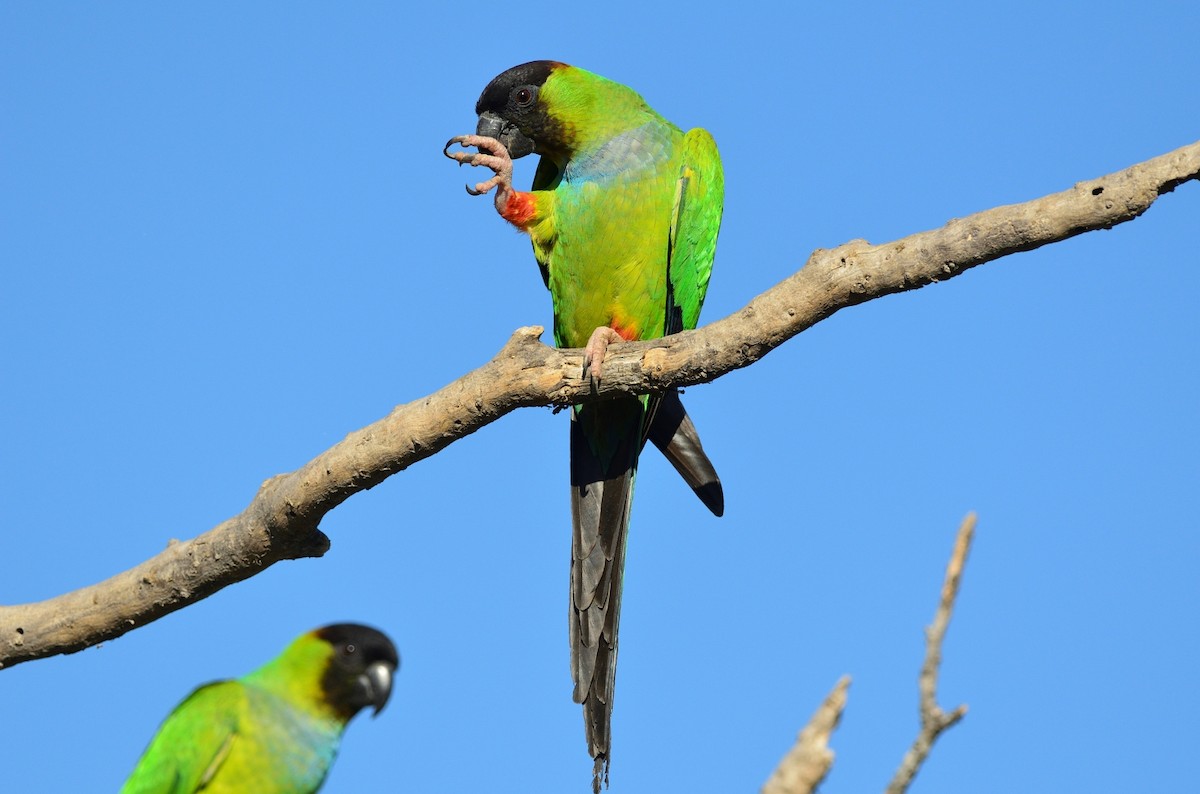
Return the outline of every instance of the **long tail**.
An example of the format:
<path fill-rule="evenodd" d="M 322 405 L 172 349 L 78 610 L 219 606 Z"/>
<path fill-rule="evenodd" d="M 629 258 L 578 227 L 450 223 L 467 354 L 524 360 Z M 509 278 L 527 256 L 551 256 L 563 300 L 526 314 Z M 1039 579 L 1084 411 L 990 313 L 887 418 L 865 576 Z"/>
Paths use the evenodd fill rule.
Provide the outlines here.
<path fill-rule="evenodd" d="M 572 411 L 570 436 L 571 496 L 573 527 L 569 622 L 574 701 L 582 704 L 589 752 L 595 760 L 592 790 L 598 794 L 602 781 L 606 782 L 611 751 L 611 724 L 626 543 L 638 455 L 647 439 L 658 447 L 714 515 L 722 516 L 724 506 L 722 485 L 676 392 L 672 390 L 657 400 L 628 399 L 594 403 Z"/>
<path fill-rule="evenodd" d="M 695 427 L 683 406 L 677 391 L 673 390 L 663 395 L 653 416 L 648 433 L 648 439 L 663 453 L 707 507 L 718 517 L 722 516 L 724 508 L 723 490 L 718 476 L 713 465 L 705 453 Z"/>
<path fill-rule="evenodd" d="M 583 705 L 585 732 L 590 753 L 595 760 L 593 790 L 599 792 L 602 779 L 606 781 L 611 748 L 611 722 L 626 541 L 638 454 L 641 448 L 645 409 L 640 399 L 594 403 L 572 411 L 570 450 L 573 529 L 569 617 L 572 672 L 575 684 L 574 700 Z"/>

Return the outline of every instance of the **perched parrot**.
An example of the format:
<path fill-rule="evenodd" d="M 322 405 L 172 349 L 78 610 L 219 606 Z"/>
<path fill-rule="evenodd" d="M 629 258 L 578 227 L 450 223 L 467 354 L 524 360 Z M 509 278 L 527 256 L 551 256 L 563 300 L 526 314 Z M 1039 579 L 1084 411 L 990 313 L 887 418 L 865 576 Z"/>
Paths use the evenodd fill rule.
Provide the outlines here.
<path fill-rule="evenodd" d="M 214 682 L 198 688 L 166 718 L 122 789 L 121 794 L 311 794 L 321 787 L 338 750 L 341 736 L 349 720 L 365 706 L 373 706 L 377 715 L 387 702 L 399 660 L 394 644 L 380 631 L 358 624 L 334 624 L 300 636 L 273 660 L 239 679 Z"/>
<path fill-rule="evenodd" d="M 475 196 L 495 189 L 494 205 L 503 218 L 530 235 L 535 258 L 552 298 L 555 342 L 560 347 L 585 347 L 585 374 L 599 380 L 608 343 L 656 338 L 695 327 L 708 286 L 722 212 L 724 186 L 721 162 L 712 136 L 702 128 L 684 132 L 658 114 L 632 89 L 587 71 L 555 61 L 534 61 L 504 71 L 487 85 L 477 103 L 477 134 L 453 137 L 443 151 L 458 163 L 488 167 L 496 176 L 467 190 Z M 574 699 L 583 704 L 586 738 L 594 760 L 594 789 L 607 775 L 622 582 L 631 499 L 639 454 L 647 439 L 657 445 L 715 516 L 723 513 L 723 493 L 719 479 L 675 390 L 665 394 L 588 403 L 571 410 L 570 469 L 573 530 L 569 620 Z M 530 192 L 516 191 L 512 185 L 512 158 L 541 154 Z M 479 152 L 450 149 L 456 143 Z"/>

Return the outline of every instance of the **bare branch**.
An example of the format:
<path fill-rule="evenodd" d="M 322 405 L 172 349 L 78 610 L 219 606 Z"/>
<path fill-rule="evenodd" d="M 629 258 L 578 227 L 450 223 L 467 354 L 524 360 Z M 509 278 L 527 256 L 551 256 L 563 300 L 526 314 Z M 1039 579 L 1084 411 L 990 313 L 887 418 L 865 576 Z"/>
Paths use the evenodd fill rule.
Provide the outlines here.
<path fill-rule="evenodd" d="M 815 712 L 807 725 L 799 732 L 796 742 L 781 761 L 762 789 L 762 794 L 810 794 L 820 785 L 832 766 L 835 754 L 828 746 L 832 734 L 839 722 L 846 704 L 850 677 L 844 675 Z"/>
<path fill-rule="evenodd" d="M 967 708 L 964 704 L 947 714 L 938 705 L 936 699 L 942 644 L 953 610 L 976 522 L 975 513 L 967 514 L 960 527 L 942 588 L 940 602 L 932 624 L 926 629 L 927 647 L 919 678 L 921 729 L 887 789 L 887 794 L 903 794 L 927 757 L 939 735 L 966 715 Z M 845 707 L 850 677 L 841 679 L 799 734 L 797 740 L 762 789 L 762 794 L 811 794 L 821 783 L 832 766 L 835 754 L 827 745 Z"/>
<path fill-rule="evenodd" d="M 816 250 L 801 270 L 750 302 L 743 310 L 701 329 L 653 341 L 615 345 L 604 362 L 605 380 L 596 387 L 581 378 L 582 351 L 549 349 L 537 340 L 542 329 L 520 329 L 493 360 L 431 395 L 394 409 L 388 417 L 352 434 L 299 470 L 267 481 L 245 511 L 191 541 L 173 544 L 155 558 L 99 584 L 38 603 L 0 607 L 0 667 L 57 654 L 73 652 L 120 635 L 248 577 L 281 560 L 322 554 L 329 542 L 316 527 L 324 515 L 354 493 L 365 490 L 517 408 L 540 405 L 562 405 L 708 382 L 756 361 L 787 340 L 843 308 L 953 277 L 975 265 L 1134 219 L 1162 194 L 1200 176 L 1200 142 L 1033 202 L 991 209 L 879 247 L 858 240 L 831 250 Z"/>
<path fill-rule="evenodd" d="M 960 720 L 967 712 L 967 705 L 961 705 L 948 714 L 938 705 L 936 697 L 942 645 L 955 603 L 963 570 L 975 529 L 976 515 L 970 512 L 960 526 L 941 592 L 941 599 L 932 624 L 926 630 L 926 655 L 919 677 L 921 728 L 912 746 L 905 755 L 900 766 L 886 789 L 887 794 L 904 794 L 927 757 L 939 735 Z"/>

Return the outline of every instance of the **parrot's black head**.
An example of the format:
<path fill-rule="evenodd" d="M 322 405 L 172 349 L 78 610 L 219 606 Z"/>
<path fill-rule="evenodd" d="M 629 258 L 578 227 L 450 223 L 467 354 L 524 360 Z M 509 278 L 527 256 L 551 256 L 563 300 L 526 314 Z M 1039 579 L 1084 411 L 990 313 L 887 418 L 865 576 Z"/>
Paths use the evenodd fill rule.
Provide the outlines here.
<path fill-rule="evenodd" d="M 390 696 L 394 674 L 400 665 L 396 648 L 387 636 L 375 629 L 363 625 L 346 623 L 329 625 L 315 631 L 315 635 L 331 646 L 331 655 L 321 682 L 327 701 L 347 720 L 366 706 L 373 706 L 375 715 L 382 710 Z"/>
<path fill-rule="evenodd" d="M 510 156 L 515 159 L 531 153 L 547 154 L 559 151 L 563 148 L 563 126 L 552 114 L 538 94 L 557 70 L 571 69 L 567 65 L 555 61 L 543 60 L 529 62 L 509 69 L 497 76 L 487 85 L 476 104 L 476 112 L 479 117 L 476 134 L 497 138 L 508 150 Z"/>

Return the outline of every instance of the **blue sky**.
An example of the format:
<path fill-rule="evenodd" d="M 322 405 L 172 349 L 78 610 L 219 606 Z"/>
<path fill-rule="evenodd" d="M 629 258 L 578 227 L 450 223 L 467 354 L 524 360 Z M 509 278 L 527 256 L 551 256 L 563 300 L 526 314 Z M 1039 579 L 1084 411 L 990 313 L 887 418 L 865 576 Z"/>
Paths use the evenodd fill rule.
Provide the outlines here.
<path fill-rule="evenodd" d="M 784 6 L 529 3 L 517 7 L 284 4 L 4 4 L 0 11 L 1 479 L 0 604 L 39 600 L 104 579 L 242 510 L 264 478 L 296 468 L 349 433 L 486 361 L 519 325 L 550 323 L 550 306 L 525 241 L 462 187 L 473 175 L 441 157 L 444 140 L 474 128 L 473 103 L 490 77 L 516 63 L 548 56 L 629 83 L 677 125 L 707 127 L 720 144 L 727 181 L 725 219 L 703 321 L 726 316 L 800 266 L 810 251 L 859 237 L 882 243 L 991 206 L 1036 198 L 1197 140 L 1200 8 L 1193 3 Z M 916 732 L 916 673 L 955 530 L 968 509 L 981 521 L 945 650 L 941 701 L 972 710 L 937 746 L 913 792 L 1184 790 L 1199 777 L 1200 516 L 1199 185 L 1187 184 L 1132 223 L 987 265 L 952 281 L 840 312 L 748 369 L 688 391 L 685 399 L 725 483 L 727 516 L 713 520 L 654 452 L 643 461 L 631 530 L 614 726 L 613 792 L 744 791 L 760 786 L 819 701 L 843 673 L 855 677 L 826 792 L 880 790 Z M 565 417 L 540 408 L 511 415 L 339 507 L 321 526 L 334 543 L 325 558 L 286 563 L 100 648 L 0 671 L 0 754 L 33 791 L 115 791 L 164 715 L 197 683 L 248 672 L 308 628 L 345 619 L 375 624 L 394 637 L 405 661 L 388 710 L 352 723 L 326 791 L 587 791 L 590 769 L 568 670 L 565 614 L 569 533 Z M 519 162 L 517 184 L 528 185 L 534 162 Z"/>

